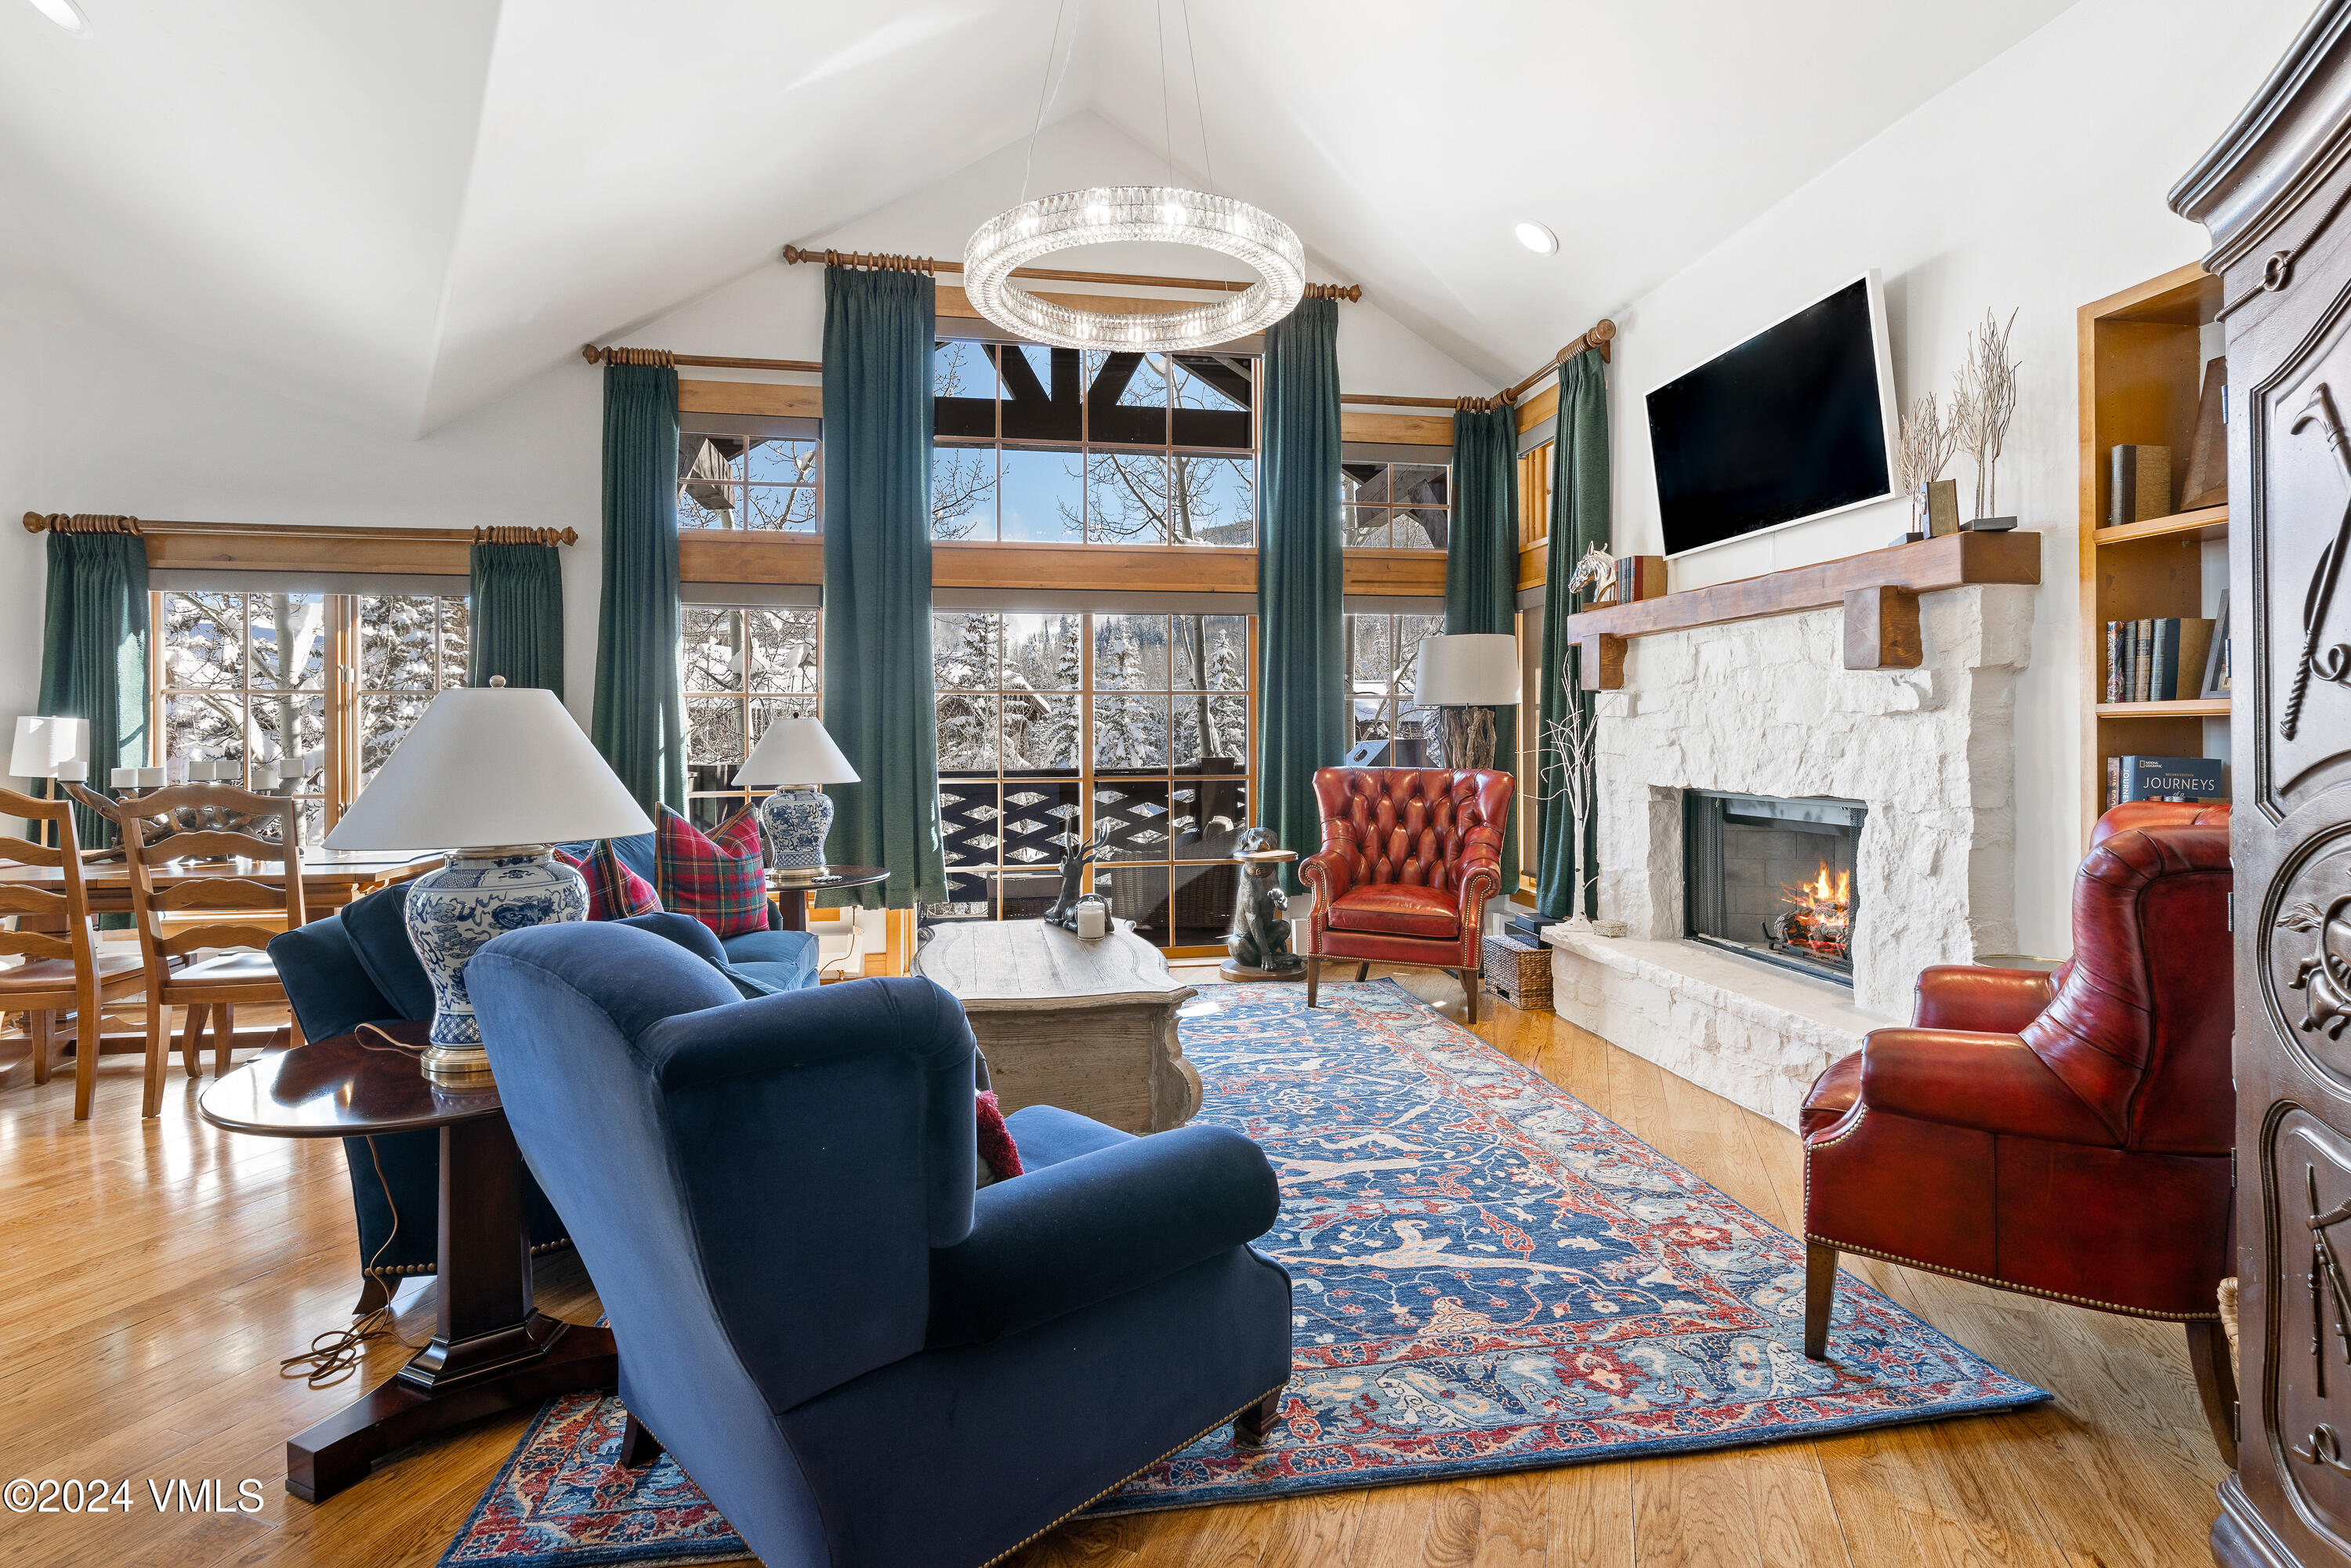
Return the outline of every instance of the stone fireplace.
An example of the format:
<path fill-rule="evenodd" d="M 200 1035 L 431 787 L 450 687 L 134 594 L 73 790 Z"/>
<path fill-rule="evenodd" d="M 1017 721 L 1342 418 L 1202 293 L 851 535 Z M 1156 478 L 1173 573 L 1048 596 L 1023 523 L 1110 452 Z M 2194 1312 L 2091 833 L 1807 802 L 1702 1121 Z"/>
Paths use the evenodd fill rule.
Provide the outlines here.
<path fill-rule="evenodd" d="M 1914 669 L 1854 670 L 1844 667 L 1844 611 L 1831 608 L 1636 636 L 1625 643 L 1623 688 L 1597 696 L 1598 894 L 1602 916 L 1625 922 L 1623 938 L 1553 926 L 1555 1004 L 1562 1016 L 1725 1096 L 1791 1125 L 1811 1079 L 1875 1027 L 1908 1019 L 1914 977 L 1924 966 L 2015 952 L 2014 682 L 2029 660 L 2032 588 L 1993 583 L 1919 594 L 1921 663 Z M 1801 889 L 1804 918 L 1777 933 L 1800 953 L 1771 952 L 1761 930 L 1794 906 Z M 1740 859 L 1725 888 L 1711 889 L 1719 866 L 1690 863 L 1709 853 Z"/>

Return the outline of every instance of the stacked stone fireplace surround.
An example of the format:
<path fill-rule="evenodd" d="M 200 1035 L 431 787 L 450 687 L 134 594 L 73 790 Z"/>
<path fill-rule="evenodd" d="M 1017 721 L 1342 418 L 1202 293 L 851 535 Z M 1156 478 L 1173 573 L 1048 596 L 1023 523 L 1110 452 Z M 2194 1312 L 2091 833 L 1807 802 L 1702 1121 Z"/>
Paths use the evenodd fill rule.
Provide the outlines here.
<path fill-rule="evenodd" d="M 1622 938 L 1552 926 L 1554 1004 L 1561 1016 L 1658 1065 L 1790 1126 L 1813 1077 L 1878 1026 L 1908 1019 L 1914 979 L 1923 967 L 2015 952 L 2015 681 L 2028 663 L 2033 589 L 2006 585 L 1954 588 L 1920 596 L 1923 660 L 1915 670 L 1851 671 L 1842 666 L 1843 610 L 1834 608 L 1646 636 L 1627 643 L 1623 689 L 1597 696 L 1598 894 L 1602 917 L 1625 923 Z M 1869 809 L 1855 862 L 1855 923 L 1852 990 L 1685 938 L 1682 791 L 1691 789 L 1861 800 Z"/>

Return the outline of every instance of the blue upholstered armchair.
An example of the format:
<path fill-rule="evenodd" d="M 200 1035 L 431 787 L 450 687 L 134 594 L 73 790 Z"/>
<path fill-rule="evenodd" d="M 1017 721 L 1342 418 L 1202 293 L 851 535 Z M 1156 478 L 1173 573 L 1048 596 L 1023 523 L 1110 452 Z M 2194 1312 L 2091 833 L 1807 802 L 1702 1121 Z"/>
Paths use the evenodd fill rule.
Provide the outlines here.
<path fill-rule="evenodd" d="M 337 913 L 274 937 L 267 947 L 306 1040 L 319 1040 L 350 1031 L 360 1024 L 428 1019 L 434 1006 L 430 984 L 405 931 L 404 911 L 409 886 L 403 883 L 359 899 Z M 364 1312 L 388 1301 L 402 1277 L 434 1274 L 437 1269 L 439 1134 L 427 1130 L 362 1139 L 344 1139 L 358 1231 L 362 1290 L 355 1311 Z M 815 937 L 777 930 L 749 934 L 726 946 L 695 919 L 659 913 L 622 923 L 655 933 L 721 969 L 743 994 L 812 987 L 818 983 Z M 526 1229 L 535 1253 L 564 1245 L 565 1228 L 535 1185 L 525 1179 Z"/>
<path fill-rule="evenodd" d="M 622 1396 L 632 1414 L 624 1463 L 667 1448 L 769 1568 L 979 1564 L 1018 1546 L 1134 1473 L 1238 1416 L 1239 1440 L 1259 1440 L 1290 1365 L 1289 1277 L 1246 1244 L 1274 1223 L 1279 1192 L 1262 1151 L 1230 1129 L 1196 1124 L 1138 1139 L 1063 1111 L 1032 1106 L 1008 1118 L 1027 1174 L 975 1191 L 974 1040 L 954 998 L 925 979 L 869 979 L 745 1001 L 675 946 L 615 925 L 567 925 L 502 935 L 474 958 L 467 978 L 509 1120 L 532 1172 L 567 1221 L 619 1342 Z"/>

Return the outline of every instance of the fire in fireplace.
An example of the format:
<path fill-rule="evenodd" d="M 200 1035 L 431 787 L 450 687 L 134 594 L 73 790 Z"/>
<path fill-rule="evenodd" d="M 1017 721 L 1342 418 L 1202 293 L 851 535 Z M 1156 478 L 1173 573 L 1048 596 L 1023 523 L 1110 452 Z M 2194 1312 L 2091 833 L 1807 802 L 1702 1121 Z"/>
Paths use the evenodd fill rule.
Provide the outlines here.
<path fill-rule="evenodd" d="M 1858 911 L 1854 891 L 1855 857 L 1867 810 L 1861 802 L 1820 797 L 1792 799 L 1691 789 L 1685 793 L 1686 929 L 1692 939 L 1850 987 L 1852 980 L 1852 942 Z"/>

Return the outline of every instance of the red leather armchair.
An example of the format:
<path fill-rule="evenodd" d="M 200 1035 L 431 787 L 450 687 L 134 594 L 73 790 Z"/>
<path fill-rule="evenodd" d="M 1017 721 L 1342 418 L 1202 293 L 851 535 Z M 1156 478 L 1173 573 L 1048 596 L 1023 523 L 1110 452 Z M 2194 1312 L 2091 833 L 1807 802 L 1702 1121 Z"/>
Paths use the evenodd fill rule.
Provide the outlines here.
<path fill-rule="evenodd" d="M 1444 967 L 1459 973 L 1468 995 L 1468 1019 L 1476 1022 L 1479 949 L 1479 918 L 1485 901 L 1501 892 L 1500 853 L 1515 785 L 1510 774 L 1489 769 L 1444 770 L 1323 768 L 1314 777 L 1323 836 L 1322 848 L 1301 865 L 1299 876 L 1314 893 L 1306 951 L 1309 1007 L 1316 1006 L 1320 964 L 1327 958 L 1357 960 L 1359 979 L 1373 961 Z"/>
<path fill-rule="evenodd" d="M 2230 1222 L 2235 1110 L 2231 1058 L 2232 965 L 2227 906 L 2231 880 L 2226 807 L 2147 803 L 2119 807 L 2101 820 L 2074 886 L 2074 957 L 2056 973 L 1940 965 L 1921 973 L 1913 1026 L 1879 1030 L 1816 1080 L 1801 1114 L 1805 1162 L 1807 1267 L 1806 1355 L 1825 1355 L 1837 1253 L 1849 1250 L 2099 1310 L 2184 1322 L 2213 1434 L 2232 1464 L 2235 1393 L 2215 1291 L 2232 1269 Z"/>

